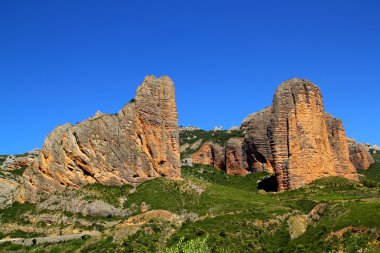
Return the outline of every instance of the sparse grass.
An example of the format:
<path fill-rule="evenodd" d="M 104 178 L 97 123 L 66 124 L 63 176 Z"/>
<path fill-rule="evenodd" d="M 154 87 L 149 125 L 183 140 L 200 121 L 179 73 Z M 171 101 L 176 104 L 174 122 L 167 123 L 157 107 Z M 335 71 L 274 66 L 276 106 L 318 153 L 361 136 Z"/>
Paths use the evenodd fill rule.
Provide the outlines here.
<path fill-rule="evenodd" d="M 85 240 L 79 239 L 74 240 L 57 244 L 52 244 L 48 243 L 34 246 L 25 246 L 14 244 L 9 243 L 5 243 L 0 245 L 0 252 L 15 252 L 19 253 L 23 252 L 40 253 L 63 253 L 82 252 L 86 252 L 81 250 L 82 247 L 87 244 L 90 245 L 99 242 L 92 239 Z M 97 251 L 100 252 L 111 252 L 107 250 L 108 244 L 104 244 L 104 251 Z M 91 251 L 94 252 L 96 251 Z"/>
<path fill-rule="evenodd" d="M 18 229 L 4 235 L 4 237 L 17 238 L 25 238 L 42 237 L 47 235 L 43 233 L 32 232 L 28 232 Z"/>
<path fill-rule="evenodd" d="M 29 224 L 30 222 L 31 221 L 25 219 L 22 215 L 28 212 L 36 214 L 37 210 L 34 204 L 26 203 L 20 204 L 22 203 L 15 202 L 10 206 L 4 209 L 0 209 L 0 219 L 1 223 L 6 223 L 15 222 L 21 224 Z"/>
<path fill-rule="evenodd" d="M 168 210 L 174 212 L 179 212 L 184 209 L 189 210 L 197 207 L 200 199 L 199 195 L 195 193 L 183 191 L 182 187 L 186 187 L 184 181 L 176 181 L 160 178 L 148 181 L 139 186 L 136 191 L 128 196 L 124 206 L 128 207 L 134 204 L 140 206 L 143 201 L 150 205 L 151 209 L 163 209 Z"/>
<path fill-rule="evenodd" d="M 115 206 L 119 206 L 119 198 L 127 196 L 129 191 L 133 188 L 132 187 L 128 185 L 118 186 L 107 186 L 103 185 L 96 183 L 98 184 L 91 184 L 84 187 L 82 191 L 86 195 L 85 199 L 90 200 L 100 199 L 110 204 Z"/>
<path fill-rule="evenodd" d="M 365 186 L 370 187 L 380 187 L 380 153 L 372 154 L 372 155 L 375 161 L 367 170 L 359 170 L 358 172 L 361 177 L 361 181 Z"/>
<path fill-rule="evenodd" d="M 28 166 L 24 166 L 18 169 L 10 170 L 8 172 L 12 174 L 17 177 L 18 176 L 22 176 L 22 175 Z"/>
<path fill-rule="evenodd" d="M 0 165 L 1 167 L 6 159 L 7 155 L 0 155 Z"/>

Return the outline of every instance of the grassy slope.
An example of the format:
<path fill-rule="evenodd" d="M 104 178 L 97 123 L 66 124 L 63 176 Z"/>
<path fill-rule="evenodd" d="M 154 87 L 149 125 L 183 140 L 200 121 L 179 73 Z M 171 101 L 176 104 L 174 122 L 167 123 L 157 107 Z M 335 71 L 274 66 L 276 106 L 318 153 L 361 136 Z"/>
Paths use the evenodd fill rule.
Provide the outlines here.
<path fill-rule="evenodd" d="M 363 175 L 366 181 L 373 185 L 374 184 L 379 184 L 380 182 L 380 153 L 375 153 L 377 154 L 373 154 L 374 160 L 375 158 L 375 163 L 370 166 L 368 170 L 360 170 L 359 173 Z"/>
<path fill-rule="evenodd" d="M 127 196 L 127 201 L 123 204 L 126 208 L 134 204 L 140 205 L 143 201 L 150 205 L 151 209 L 165 209 L 179 214 L 185 212 L 195 213 L 201 218 L 194 222 L 185 222 L 168 241 L 167 246 L 174 245 L 183 237 L 185 241 L 201 237 L 208 236 L 207 243 L 212 252 L 254 252 L 320 252 L 337 251 L 342 249 L 346 252 L 356 252 L 360 249 L 366 248 L 374 251 L 380 244 L 370 244 L 378 241 L 380 229 L 380 190 L 379 186 L 369 187 L 339 178 L 328 178 L 317 181 L 305 188 L 281 193 L 264 193 L 257 190 L 257 183 L 268 175 L 259 173 L 242 177 L 228 175 L 211 167 L 201 165 L 193 168 L 187 167 L 183 168 L 183 181 L 172 181 L 161 179 L 156 179 L 140 185 L 134 193 L 128 193 L 130 188 L 111 188 L 108 192 L 106 187 L 98 186 L 93 186 L 86 189 L 90 193 L 89 198 L 98 197 L 115 204 L 119 196 Z M 3 244 L 0 248 L 0 252 L 7 252 L 13 249 L 17 252 L 31 251 L 36 252 L 72 252 L 80 249 L 84 252 L 114 252 L 114 248 L 122 252 L 155 252 L 159 244 L 160 234 L 165 232 L 163 224 L 148 224 L 154 230 L 153 234 L 147 234 L 142 231 L 126 239 L 120 244 L 113 243 L 112 238 L 92 239 L 85 241 L 76 241 L 55 245 L 43 245 L 29 248 Z M 286 217 L 294 212 L 307 214 L 317 203 L 327 203 L 328 207 L 319 222 L 309 225 L 306 233 L 291 242 L 288 230 Z M 22 213 L 34 206 L 24 206 L 25 204 L 15 206 L 0 212 L 0 223 L 9 222 L 12 216 L 22 220 Z M 342 238 L 327 239 L 332 232 L 349 226 L 371 229 L 365 233 L 346 232 Z M 193 191 L 189 186 L 193 185 L 206 190 L 200 195 Z M 376 164 L 371 167 L 375 174 L 379 172 Z M 112 229 L 105 233 L 112 234 Z"/>

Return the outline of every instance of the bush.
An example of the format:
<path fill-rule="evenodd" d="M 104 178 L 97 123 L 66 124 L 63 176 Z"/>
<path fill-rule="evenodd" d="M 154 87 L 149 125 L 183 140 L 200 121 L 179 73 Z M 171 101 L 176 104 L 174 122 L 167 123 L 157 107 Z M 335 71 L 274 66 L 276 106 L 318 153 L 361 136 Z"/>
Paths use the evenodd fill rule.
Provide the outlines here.
<path fill-rule="evenodd" d="M 211 252 L 207 244 L 207 240 L 208 238 L 207 236 L 202 238 L 201 237 L 191 240 L 184 242 L 184 237 L 181 238 L 179 242 L 175 245 L 162 251 L 164 253 L 207 253 Z"/>

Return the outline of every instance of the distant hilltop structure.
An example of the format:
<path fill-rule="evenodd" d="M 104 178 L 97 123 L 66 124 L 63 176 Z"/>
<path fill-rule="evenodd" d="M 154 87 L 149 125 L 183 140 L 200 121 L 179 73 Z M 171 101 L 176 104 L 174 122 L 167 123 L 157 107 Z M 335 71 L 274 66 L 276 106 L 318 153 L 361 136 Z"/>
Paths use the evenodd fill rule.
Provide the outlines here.
<path fill-rule="evenodd" d="M 223 129 L 223 127 L 221 126 L 215 126 L 213 129 L 213 131 L 222 131 Z"/>

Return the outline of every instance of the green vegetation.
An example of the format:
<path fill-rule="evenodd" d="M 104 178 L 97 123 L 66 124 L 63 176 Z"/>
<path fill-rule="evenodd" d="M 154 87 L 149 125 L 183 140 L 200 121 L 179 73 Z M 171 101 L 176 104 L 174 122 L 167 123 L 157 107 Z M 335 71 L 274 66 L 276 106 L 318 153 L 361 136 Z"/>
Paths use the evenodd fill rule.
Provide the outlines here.
<path fill-rule="evenodd" d="M 42 237 L 47 235 L 43 233 L 31 232 L 26 232 L 22 230 L 18 229 L 6 234 L 5 233 L 3 237 L 16 238 L 25 238 Z"/>
<path fill-rule="evenodd" d="M 380 153 L 372 154 L 373 158 L 374 156 L 375 163 L 370 166 L 367 170 L 361 170 L 360 169 L 359 174 L 362 175 L 361 180 L 365 186 L 371 187 L 380 186 Z"/>
<path fill-rule="evenodd" d="M 60 244 L 42 245 L 31 247 L 23 247 L 7 244 L 1 246 L 0 252 L 83 252 L 160 252 L 168 253 L 175 252 L 345 252 L 377 252 L 380 247 L 380 186 L 376 185 L 369 187 L 365 184 L 359 183 L 336 177 L 320 179 L 303 188 L 279 193 L 265 192 L 257 189 L 259 182 L 268 177 L 267 173 L 250 174 L 245 177 L 228 175 L 210 166 L 199 165 L 192 167 L 182 167 L 183 180 L 168 180 L 160 178 L 145 182 L 135 189 L 127 186 L 119 187 L 109 187 L 96 184 L 85 187 L 83 193 L 90 199 L 101 199 L 116 206 L 120 205 L 119 197 L 127 198 L 123 204 L 124 208 L 133 210 L 132 216 L 140 213 L 139 206 L 144 202 L 153 210 L 164 209 L 185 217 L 181 225 L 153 219 L 147 221 L 137 230 L 119 240 L 113 239 L 120 233 L 113 228 L 100 225 L 95 222 L 116 222 L 123 219 L 110 219 L 95 217 L 81 217 L 77 214 L 64 214 L 71 219 L 83 218 L 96 224 L 91 227 L 103 232 L 104 237 L 85 240 L 77 240 Z M 288 220 L 293 215 L 308 215 L 319 203 L 326 207 L 311 220 L 305 233 L 293 240 L 290 239 Z M 0 212 L 0 223 L 7 223 L 17 220 L 21 224 L 28 224 L 24 217 L 25 213 L 37 213 L 33 204 L 15 204 Z M 367 174 L 363 174 L 363 180 L 377 180 L 377 164 L 371 166 Z"/>
<path fill-rule="evenodd" d="M 6 159 L 7 155 L 0 155 L 0 166 L 3 165 L 3 164 Z"/>
<path fill-rule="evenodd" d="M 28 247 L 20 245 L 8 243 L 0 244 L 0 252 L 17 252 L 21 253 L 22 252 L 45 253 L 60 253 L 83 252 L 114 252 L 112 251 L 108 251 L 109 244 L 104 244 L 104 241 L 102 240 L 95 242 L 92 240 L 88 240 L 88 245 L 100 243 L 103 243 L 103 251 L 83 251 L 81 248 L 85 247 L 87 240 L 78 239 L 67 242 L 63 242 L 58 244 L 44 244 Z"/>
<path fill-rule="evenodd" d="M 128 196 L 127 200 L 123 206 L 128 207 L 134 204 L 140 206 L 144 202 L 148 204 L 153 209 L 162 209 L 174 212 L 179 212 L 182 210 L 189 210 L 194 208 L 198 206 L 201 196 L 189 189 L 186 181 L 175 181 L 159 178 L 144 183 L 138 187 L 136 191 Z"/>
<path fill-rule="evenodd" d="M 164 253 L 207 253 L 211 252 L 207 244 L 207 240 L 208 238 L 207 236 L 205 237 L 198 237 L 197 239 L 191 240 L 184 242 L 184 238 L 181 238 L 177 244 L 173 246 L 162 251 Z"/>
<path fill-rule="evenodd" d="M 85 199 L 90 200 L 94 200 L 99 199 L 104 201 L 110 204 L 115 206 L 119 206 L 119 198 L 123 197 L 128 195 L 128 193 L 132 188 L 132 187 L 128 185 L 118 186 L 107 186 L 100 184 L 96 183 L 98 184 L 90 184 L 85 187 L 81 190 L 85 193 L 86 197 Z"/>
<path fill-rule="evenodd" d="M 23 214 L 29 213 L 36 214 L 37 210 L 34 204 L 27 203 L 21 204 L 17 202 L 15 202 L 10 206 L 4 209 L 0 209 L 0 222 L 1 224 L 14 222 L 18 224 L 28 224 L 31 222 L 23 216 L 25 215 Z"/>
<path fill-rule="evenodd" d="M 15 176 L 22 176 L 22 175 L 28 166 L 24 166 L 18 169 L 10 170 L 8 172 L 14 175 Z"/>
<path fill-rule="evenodd" d="M 239 137 L 243 137 L 243 133 L 241 130 L 225 131 L 226 130 L 220 131 L 215 131 L 195 130 L 188 130 L 184 131 L 180 131 L 180 144 L 182 145 L 187 144 L 191 145 L 200 140 L 202 140 L 200 145 L 198 146 L 201 147 L 204 143 L 208 142 L 212 142 L 218 144 L 222 146 L 226 145 L 227 141 L 231 138 Z M 197 150 L 188 149 L 186 153 L 181 153 L 181 156 L 185 157 L 195 152 Z"/>

